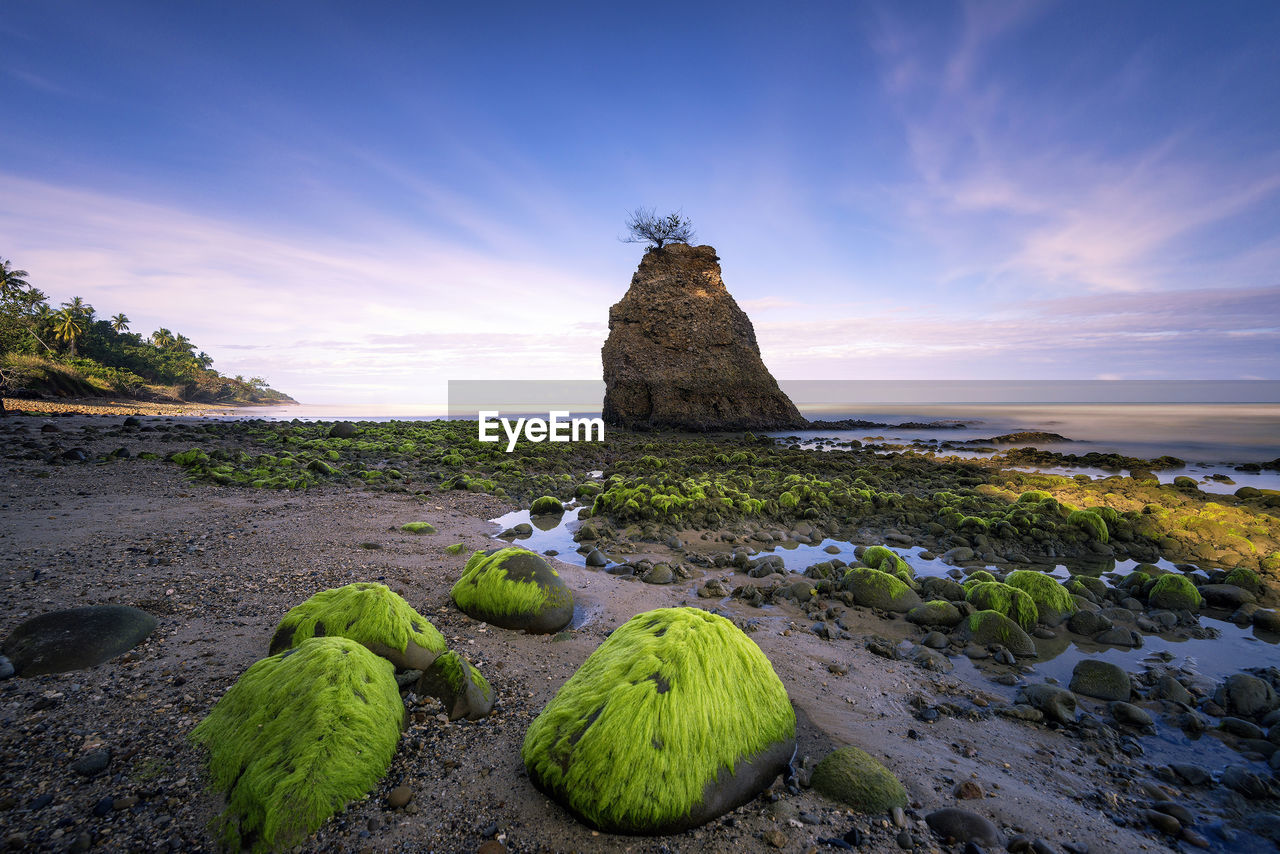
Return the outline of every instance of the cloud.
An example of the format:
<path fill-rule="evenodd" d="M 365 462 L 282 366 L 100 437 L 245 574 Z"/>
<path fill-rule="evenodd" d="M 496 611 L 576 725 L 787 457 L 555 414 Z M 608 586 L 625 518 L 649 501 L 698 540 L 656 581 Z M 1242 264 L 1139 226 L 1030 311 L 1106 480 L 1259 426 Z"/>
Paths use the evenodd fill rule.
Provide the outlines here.
<path fill-rule="evenodd" d="M 360 240 L 279 229 L 274 232 L 173 207 L 0 175 L 0 195 L 24 201 L 0 211 L 0 232 L 7 234 L 6 250 L 56 302 L 79 294 L 104 313 L 126 312 L 143 334 L 162 325 L 186 334 L 215 358 L 215 366 L 226 373 L 261 375 L 300 398 L 375 400 L 398 382 L 404 394 L 442 400 L 445 380 L 471 375 L 503 377 L 549 371 L 585 377 L 598 373 L 601 322 L 617 290 L 586 271 L 518 254 L 506 256 L 459 247 L 428 235 L 396 233 Z"/>

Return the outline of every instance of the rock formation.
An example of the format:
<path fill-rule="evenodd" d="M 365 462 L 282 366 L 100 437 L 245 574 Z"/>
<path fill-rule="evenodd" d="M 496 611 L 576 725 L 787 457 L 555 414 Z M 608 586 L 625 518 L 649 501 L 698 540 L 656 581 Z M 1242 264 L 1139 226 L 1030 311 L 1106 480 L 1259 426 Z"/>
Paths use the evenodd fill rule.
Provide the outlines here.
<path fill-rule="evenodd" d="M 634 429 L 678 429 L 695 431 L 800 428 L 807 423 L 763 364 L 751 322 L 726 289 L 714 247 L 674 244 L 645 254 L 625 296 L 610 309 L 610 333 L 602 351 L 606 393 L 602 413 L 607 424 Z"/>

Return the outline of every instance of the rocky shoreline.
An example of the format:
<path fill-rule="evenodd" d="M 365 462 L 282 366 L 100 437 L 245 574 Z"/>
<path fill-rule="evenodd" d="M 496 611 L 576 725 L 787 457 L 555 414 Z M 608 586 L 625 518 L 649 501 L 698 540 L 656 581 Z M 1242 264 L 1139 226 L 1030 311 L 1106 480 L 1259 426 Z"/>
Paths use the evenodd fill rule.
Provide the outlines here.
<path fill-rule="evenodd" d="M 1209 621 L 1158 600 L 1157 576 L 1189 577 L 1207 601 L 1203 614 L 1264 623 L 1276 602 L 1271 496 L 1213 497 L 1125 478 L 1097 484 L 1002 472 L 998 466 L 787 451 L 744 437 L 620 438 L 606 445 L 487 458 L 442 426 L 361 424 L 348 439 L 327 437 L 328 426 L 79 416 L 0 421 L 1 580 L 10 603 L 0 633 L 41 612 L 89 604 L 128 603 L 158 617 L 158 630 L 132 652 L 90 670 L 0 681 L 1 823 L 9 846 L 37 850 L 213 850 L 207 825 L 220 809 L 188 734 L 241 672 L 262 656 L 284 612 L 321 589 L 378 580 L 400 593 L 483 671 L 499 697 L 491 717 L 453 723 L 434 700 L 409 696 L 410 722 L 390 771 L 373 793 L 324 825 L 303 848 L 330 851 L 716 851 L 731 847 L 771 850 L 961 851 L 945 837 L 968 835 L 978 850 L 1001 850 L 982 839 L 989 820 L 1009 851 L 1268 850 L 1280 836 L 1270 768 L 1280 674 L 1242 661 L 1229 673 L 1207 673 L 1158 656 L 1124 674 L 1127 694 L 1096 687 L 1117 674 L 1053 687 L 1036 667 L 1066 643 L 1120 650 L 1115 641 L 1213 637 Z M 519 747 L 531 719 L 610 632 L 640 611 L 679 604 L 716 610 L 744 629 L 773 663 L 798 713 L 800 786 L 791 791 L 780 778 L 765 795 L 704 826 L 664 838 L 622 837 L 590 831 L 544 797 L 525 777 Z M 547 493 L 583 507 L 565 532 L 578 547 L 559 568 L 580 606 L 569 630 L 547 637 L 501 630 L 462 615 L 447 594 L 473 550 L 491 546 L 500 528 L 488 521 Z M 977 613 L 962 584 L 1010 578 L 1036 560 L 1072 566 L 1078 613 L 1053 625 L 1038 620 L 1024 632 L 1038 656 L 1025 655 L 1018 635 L 978 639 L 912 608 L 938 601 Z M 907 807 L 863 815 L 806 787 L 814 764 L 834 748 L 852 744 L 869 752 L 904 783 Z M 939 574 L 915 574 L 917 604 L 899 611 L 848 579 L 851 566 L 895 567 L 866 546 L 882 544 Z M 1249 551 L 1218 535 L 1233 529 L 1265 555 L 1252 561 L 1259 583 L 1249 602 L 1223 584 Z M 783 547 L 830 545 L 835 540 L 863 547 L 787 572 Z M 1169 739 L 1202 741 L 1205 762 L 1155 763 Z M 1113 507 L 1119 516 L 1099 515 L 1106 535 L 1044 502 Z M 1154 569 L 1107 574 L 1114 561 L 1148 560 Z M 700 501 L 671 486 L 705 477 Z M 789 473 L 775 491 L 763 474 L 771 468 Z M 401 526 L 426 520 L 435 533 L 414 535 Z M 1047 495 L 1018 503 L 1036 485 Z"/>

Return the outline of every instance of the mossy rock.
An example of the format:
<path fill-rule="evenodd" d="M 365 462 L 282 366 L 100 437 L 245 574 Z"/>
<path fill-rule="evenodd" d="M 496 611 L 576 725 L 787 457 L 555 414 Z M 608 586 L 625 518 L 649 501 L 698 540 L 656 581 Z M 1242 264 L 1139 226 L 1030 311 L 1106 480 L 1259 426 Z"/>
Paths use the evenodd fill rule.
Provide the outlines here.
<path fill-rule="evenodd" d="M 571 677 L 528 729 L 521 754 L 533 782 L 586 824 L 607 832 L 638 834 L 675 833 L 704 823 L 755 797 L 786 767 L 795 747 L 795 715 L 782 684 L 759 647 L 727 619 L 695 608 L 659 609 L 637 615 L 613 633 Z"/>
<path fill-rule="evenodd" d="M 1263 591 L 1262 583 L 1257 573 L 1247 567 L 1235 567 L 1222 580 L 1222 584 L 1237 586 L 1246 590 L 1255 596 L 1260 596 Z"/>
<path fill-rule="evenodd" d="M 191 738 L 209 749 L 209 781 L 212 788 L 227 793 L 227 806 L 215 825 L 226 849 L 279 850 L 302 842 L 328 818 L 369 792 L 386 772 L 399 741 L 405 714 L 392 664 L 353 640 L 339 637 L 308 638 L 294 648 L 254 663 L 193 731 Z"/>
<path fill-rule="evenodd" d="M 991 610 L 983 610 L 972 614 L 962 622 L 960 631 L 963 638 L 979 645 L 1000 644 L 1004 646 L 1014 655 L 1020 657 L 1035 657 L 1037 653 L 1034 643 L 1029 635 L 1017 624 L 1001 613 Z"/>
<path fill-rule="evenodd" d="M 563 628 L 572 620 L 574 601 L 572 592 L 546 560 L 534 552 L 518 547 L 477 552 L 468 560 L 462 576 L 452 588 L 451 595 L 456 605 L 471 617 L 500 627 L 537 633 L 553 633 Z"/>
<path fill-rule="evenodd" d="M 1189 579 L 1181 575 L 1170 574 L 1158 577 L 1147 593 L 1147 600 L 1149 607 L 1159 609 L 1198 611 L 1203 601 L 1200 593 Z"/>
<path fill-rule="evenodd" d="M 933 600 L 910 609 L 906 615 L 906 620 L 917 625 L 934 627 L 939 626 L 949 628 L 956 626 L 961 622 L 962 616 L 958 608 L 949 602 L 940 600 Z"/>
<path fill-rule="evenodd" d="M 973 584 L 995 582 L 999 581 L 994 575 L 986 570 L 978 569 L 968 575 L 962 585 L 967 590 Z"/>
<path fill-rule="evenodd" d="M 1068 592 L 1075 593 L 1087 592 L 1096 599 L 1102 600 L 1106 598 L 1108 590 L 1108 584 L 1100 578 L 1083 575 L 1072 575 L 1068 581 L 1066 588 Z"/>
<path fill-rule="evenodd" d="M 1107 701 L 1128 701 L 1132 685 L 1128 673 L 1114 663 L 1098 659 L 1087 658 L 1078 661 L 1073 670 L 1069 688 L 1072 692 Z"/>
<path fill-rule="evenodd" d="M 152 615 L 133 607 L 118 605 L 97 605 L 48 612 L 29 619 L 18 625 L 3 642 L 3 654 L 11 660 L 17 675 L 23 677 L 85 669 L 100 664 L 129 650 L 147 638 L 156 627 L 157 621 Z"/>
<path fill-rule="evenodd" d="M 438 531 L 431 523 L 423 521 L 406 523 L 400 527 L 400 530 L 410 534 L 425 535 L 434 534 Z"/>
<path fill-rule="evenodd" d="M 419 614 L 401 597 L 381 583 L 358 582 L 338 588 L 322 591 L 289 611 L 279 624 L 270 643 L 269 654 L 276 654 L 313 637 L 337 636 L 351 639 L 390 661 L 397 668 L 407 670 L 426 670 L 447 647 L 445 640 L 430 622 Z"/>
<path fill-rule="evenodd" d="M 461 554 L 465 549 L 465 544 L 460 542 L 455 544 L 445 547 L 444 551 L 448 554 L 453 555 Z"/>
<path fill-rule="evenodd" d="M 872 607 L 890 611 L 905 612 L 921 604 L 920 598 L 908 585 L 895 575 L 873 569 L 862 567 L 855 567 L 845 573 L 840 583 L 840 588 L 851 593 L 856 603 L 865 607 Z"/>
<path fill-rule="evenodd" d="M 866 549 L 861 558 L 862 563 L 867 567 L 891 574 L 897 577 L 909 586 L 915 587 L 916 583 L 914 572 L 908 563 L 901 556 L 884 546 L 876 545 Z"/>
<path fill-rule="evenodd" d="M 1106 522 L 1095 510 L 1074 510 L 1067 517 L 1068 523 L 1078 527 L 1087 533 L 1092 539 L 1104 544 L 1109 541 L 1109 533 Z"/>
<path fill-rule="evenodd" d="M 550 515 L 558 515 L 563 514 L 564 510 L 562 502 L 558 499 L 552 496 L 542 496 L 534 501 L 531 505 L 529 511 L 531 516 Z"/>
<path fill-rule="evenodd" d="M 1038 610 L 1031 596 L 1022 590 L 1000 582 L 979 582 L 966 585 L 966 601 L 973 605 L 979 611 L 995 611 L 1012 619 L 1023 629 L 1031 629 L 1038 619 Z"/>
<path fill-rule="evenodd" d="M 416 691 L 419 695 L 433 697 L 442 703 L 450 720 L 465 719 L 476 720 L 489 716 L 495 700 L 493 689 L 476 668 L 460 654 L 450 651 L 439 656 L 418 680 Z"/>
<path fill-rule="evenodd" d="M 1033 601 L 1037 609 L 1039 621 L 1052 627 L 1061 623 L 1078 609 L 1069 591 L 1053 578 L 1043 573 L 1032 570 L 1016 570 L 1008 574 L 1005 583 L 1026 593 Z"/>
<path fill-rule="evenodd" d="M 890 812 L 894 807 L 906 807 L 908 800 L 906 790 L 900 781 L 876 759 L 857 747 L 847 746 L 831 752 L 815 768 L 811 778 L 811 787 L 831 799 L 846 805 L 859 813 L 877 814 Z"/>
<path fill-rule="evenodd" d="M 925 600 L 944 600 L 950 602 L 964 601 L 965 595 L 964 588 L 957 582 L 947 577 L 932 576 L 921 579 L 919 593 Z"/>

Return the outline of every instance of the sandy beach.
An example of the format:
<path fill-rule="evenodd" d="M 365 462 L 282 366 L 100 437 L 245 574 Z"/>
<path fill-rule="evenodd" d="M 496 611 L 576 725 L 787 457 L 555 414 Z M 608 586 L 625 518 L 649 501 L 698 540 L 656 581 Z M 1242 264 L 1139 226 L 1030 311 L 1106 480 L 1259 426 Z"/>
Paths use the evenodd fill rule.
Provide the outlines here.
<path fill-rule="evenodd" d="M 491 546 L 499 527 L 488 520 L 518 507 L 512 502 L 460 490 L 411 494 L 330 486 L 298 492 L 229 488 L 188 482 L 179 468 L 157 460 L 48 465 L 13 453 L 42 424 L 52 424 L 94 455 L 125 443 L 132 453 L 170 453 L 172 421 L 146 419 L 153 432 L 126 432 L 95 417 L 0 421 L 3 474 L 0 582 L 7 602 L 0 633 L 45 610 L 105 603 L 132 604 L 159 617 L 159 629 L 129 654 L 85 671 L 0 682 L 3 789 L 0 816 L 9 847 L 33 850 L 213 850 L 207 824 L 221 808 L 221 797 L 206 790 L 201 754 L 186 737 L 243 670 L 264 655 L 275 625 L 288 609 L 318 591 L 356 581 L 382 581 L 404 596 L 486 675 L 499 696 L 494 714 L 480 722 L 448 722 L 436 701 L 410 697 L 410 725 L 379 788 L 324 825 L 303 848 L 318 851 L 496 851 L 493 841 L 512 851 L 624 851 L 825 850 L 823 841 L 861 831 L 864 851 L 948 851 L 920 819 L 940 807 L 959 806 L 990 818 L 1010 837 L 1042 838 L 1060 851 L 1157 851 L 1169 848 L 1141 817 L 1155 799 L 1223 809 L 1219 797 L 1160 779 L 1122 734 L 1105 727 L 1049 728 L 991 712 L 1007 703 L 976 681 L 872 653 L 866 641 L 880 638 L 889 647 L 919 636 L 916 626 L 863 608 L 838 608 L 842 636 L 827 641 L 813 632 L 804 609 L 781 601 L 761 610 L 734 598 L 700 599 L 697 590 L 716 577 L 728 588 L 748 580 L 733 568 L 696 570 L 690 580 L 662 586 L 559 563 L 581 612 L 569 631 L 550 637 L 509 632 L 468 619 L 450 603 L 448 591 L 471 551 Z M 788 794 L 779 778 L 766 794 L 706 826 L 665 838 L 621 837 L 592 832 L 532 787 L 523 770 L 519 749 L 528 723 L 607 634 L 639 611 L 675 605 L 715 608 L 746 629 L 772 662 L 798 713 L 799 757 L 815 761 L 837 746 L 857 744 L 885 763 L 907 787 L 912 806 L 900 816 L 855 814 L 807 789 Z M 70 769 L 75 760 L 102 748 L 110 752 L 107 768 L 88 777 Z M 439 532 L 418 537 L 399 530 L 400 524 L 429 520 Z M 402 784 L 413 792 L 408 806 L 392 810 L 387 794 Z M 688 549 L 712 557 L 722 544 L 694 540 Z M 656 543 L 643 549 L 654 559 L 673 555 Z M 1082 699 L 1081 707 L 1105 717 L 1105 705 Z M 444 552 L 455 542 L 466 545 L 460 556 Z"/>

